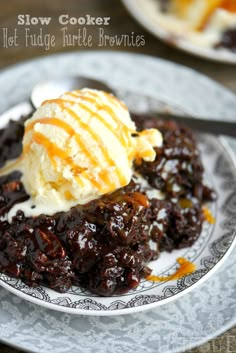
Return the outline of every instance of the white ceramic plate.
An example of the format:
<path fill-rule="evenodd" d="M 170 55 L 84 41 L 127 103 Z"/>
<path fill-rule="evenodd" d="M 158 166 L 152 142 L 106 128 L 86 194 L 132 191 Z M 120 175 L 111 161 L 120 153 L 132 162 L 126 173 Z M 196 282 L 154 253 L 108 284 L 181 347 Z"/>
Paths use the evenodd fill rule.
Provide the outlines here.
<path fill-rule="evenodd" d="M 10 277 L 4 274 L 0 274 L 0 285 L 17 295 L 25 299 L 48 308 L 73 314 L 94 315 L 121 315 L 145 310 L 162 305 L 183 295 L 211 276 L 218 267 L 229 254 L 236 240 L 236 236 L 235 231 L 228 232 L 224 226 L 229 217 L 228 212 L 228 204 L 232 198 L 233 188 L 225 189 L 224 182 L 224 174 L 221 170 L 222 163 L 227 170 L 231 170 L 236 179 L 235 166 L 230 156 L 227 151 L 216 137 L 208 136 L 199 136 L 199 147 L 202 153 L 203 163 L 206 171 L 205 176 L 207 184 L 214 188 L 219 196 L 216 203 L 208 204 L 216 221 L 214 225 L 204 222 L 202 232 L 199 238 L 191 248 L 173 251 L 172 253 L 163 252 L 158 260 L 152 262 L 151 267 L 153 270 L 152 274 L 163 277 L 169 276 L 176 272 L 178 266 L 177 259 L 182 257 L 191 262 L 196 266 L 196 270 L 192 273 L 182 278 L 175 280 L 160 282 L 155 282 L 143 279 L 138 287 L 123 295 L 103 298 L 77 287 L 73 287 L 66 293 L 61 294 L 43 286 L 36 288 L 29 287 L 20 280 Z M 123 98 L 131 111 L 138 110 L 137 102 L 141 102 L 143 109 L 150 111 L 159 105 L 158 99 L 151 98 L 144 95 L 130 92 L 124 89 L 119 91 L 119 96 Z M 18 117 L 23 115 L 19 106 Z M 7 119 L 7 115 L 3 121 Z"/>
<path fill-rule="evenodd" d="M 65 353 L 91 353 L 95 351 L 99 353 L 141 352 L 152 353 L 176 353 L 205 342 L 236 323 L 236 304 L 235 295 L 236 281 L 235 274 L 236 270 L 235 251 L 233 251 L 219 271 L 197 288 L 176 300 L 148 311 L 126 315 L 106 317 L 98 316 L 80 316 L 49 310 L 41 306 L 30 303 L 0 287 L 0 340 L 31 352 Z M 146 56 L 115 52 L 90 52 L 64 54 L 42 58 L 21 64 L 0 73 L 0 106 L 2 111 L 27 98 L 33 85 L 43 77 L 70 74 L 82 74 L 106 81 L 120 92 L 132 91 L 132 102 L 138 110 L 146 110 L 145 105 L 156 105 L 156 100 L 145 98 L 145 102 L 138 100 L 139 95 L 158 96 L 164 102 L 198 114 L 208 114 L 220 118 L 233 119 L 236 108 L 235 96 L 217 84 L 189 69 L 164 61 Z M 219 157 L 214 178 L 222 182 L 221 188 L 225 190 L 225 198 L 232 193 L 224 210 L 219 211 L 223 222 L 220 226 L 222 236 L 226 235 L 221 245 L 211 247 L 221 255 L 225 243 L 227 249 L 230 235 L 235 230 L 236 200 L 236 185 L 233 165 L 221 144 L 216 140 L 209 139 L 210 147 L 206 150 L 213 155 L 213 165 L 219 151 Z M 205 261 L 200 267 L 212 266 L 212 261 Z M 232 147 L 236 149 L 235 140 L 230 140 Z M 207 178 L 210 182 L 214 182 L 209 172 Z M 14 89 L 17 81 L 20 89 Z M 57 66 L 57 73 L 53 71 Z M 206 144 L 201 140 L 201 145 Z M 210 146 L 214 147 L 214 152 Z"/>
<path fill-rule="evenodd" d="M 155 6 L 152 5 L 156 0 L 122 0 L 122 1 L 133 17 L 144 27 L 155 36 L 171 45 L 181 49 L 192 54 L 216 61 L 234 64 L 236 63 L 236 54 L 229 50 L 225 49 L 204 48 L 204 47 L 195 44 L 183 36 L 176 36 L 165 28 L 161 26 L 155 14 Z M 148 6 L 150 2 L 151 6 Z"/>

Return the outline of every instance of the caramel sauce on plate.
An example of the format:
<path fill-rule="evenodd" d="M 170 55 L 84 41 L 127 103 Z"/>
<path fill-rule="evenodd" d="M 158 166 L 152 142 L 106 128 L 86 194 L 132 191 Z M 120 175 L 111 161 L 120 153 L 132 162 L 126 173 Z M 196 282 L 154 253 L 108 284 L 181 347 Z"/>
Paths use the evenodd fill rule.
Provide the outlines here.
<path fill-rule="evenodd" d="M 214 217 L 211 212 L 207 206 L 203 206 L 202 209 L 203 214 L 204 218 L 207 222 L 211 224 L 215 224 L 216 221 Z"/>
<path fill-rule="evenodd" d="M 188 261 L 187 259 L 180 257 L 181 258 L 177 258 L 177 261 L 180 266 L 176 271 L 174 274 L 167 276 L 161 276 L 149 275 L 146 279 L 151 281 L 158 282 L 162 282 L 174 280 L 177 280 L 189 274 L 194 272 L 196 269 L 196 265 Z"/>

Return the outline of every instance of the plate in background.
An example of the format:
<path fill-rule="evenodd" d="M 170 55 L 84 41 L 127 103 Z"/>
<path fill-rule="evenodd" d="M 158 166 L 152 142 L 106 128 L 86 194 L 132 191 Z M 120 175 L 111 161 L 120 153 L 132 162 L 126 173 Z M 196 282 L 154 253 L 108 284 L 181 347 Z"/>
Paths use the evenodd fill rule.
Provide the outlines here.
<path fill-rule="evenodd" d="M 195 55 L 208 59 L 221 62 L 236 64 L 236 54 L 229 50 L 223 49 L 205 48 L 194 44 L 189 40 L 183 36 L 175 36 L 174 33 L 167 30 L 161 26 L 157 19 L 155 15 L 155 10 L 153 10 L 154 6 L 147 6 L 150 0 L 121 0 L 130 13 L 139 23 L 156 37 L 173 46 Z M 156 0 L 152 0 L 153 3 Z"/>

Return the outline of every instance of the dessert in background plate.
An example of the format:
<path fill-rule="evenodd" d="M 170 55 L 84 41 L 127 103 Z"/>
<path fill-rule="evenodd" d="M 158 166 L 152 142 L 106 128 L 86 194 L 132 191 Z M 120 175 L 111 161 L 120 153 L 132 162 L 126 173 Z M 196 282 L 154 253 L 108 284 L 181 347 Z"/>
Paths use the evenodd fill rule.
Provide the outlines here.
<path fill-rule="evenodd" d="M 206 48 L 224 48 L 236 53 L 236 0 L 152 0 L 148 0 L 150 6 L 152 6 L 159 22 L 161 26 L 171 33 L 174 36 L 186 38 L 195 45 Z"/>
<path fill-rule="evenodd" d="M 61 292 L 66 292 L 72 284 L 80 286 L 100 295 L 108 296 L 125 292 L 139 284 L 141 278 L 151 275 L 147 263 L 158 258 L 160 251 L 177 249 L 192 245 L 200 234 L 204 216 L 202 208 L 205 201 L 213 200 L 215 196 L 213 191 L 203 184 L 203 167 L 194 137 L 189 130 L 174 123 L 133 115 L 132 119 L 125 105 L 112 95 L 98 91 L 85 89 L 66 93 L 58 99 L 44 102 L 31 118 L 26 120 L 24 129 L 22 122 L 12 122 L 0 133 L 1 149 L 1 163 L 3 164 L 9 159 L 18 157 L 15 161 L 10 161 L 1 169 L 0 186 L 0 271 L 12 276 L 20 278 L 30 286 L 44 285 Z"/>

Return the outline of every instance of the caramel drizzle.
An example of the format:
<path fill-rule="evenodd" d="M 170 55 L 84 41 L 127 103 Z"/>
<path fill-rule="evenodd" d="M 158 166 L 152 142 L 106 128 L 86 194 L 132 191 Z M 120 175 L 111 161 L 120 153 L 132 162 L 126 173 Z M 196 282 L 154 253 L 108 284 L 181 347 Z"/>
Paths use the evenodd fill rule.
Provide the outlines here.
<path fill-rule="evenodd" d="M 81 120 L 75 112 L 64 104 L 64 102 L 62 102 L 62 107 L 72 116 L 78 121 L 85 131 L 86 130 L 90 133 L 93 139 L 93 140 L 97 141 L 97 142 L 101 149 L 104 156 L 107 160 L 110 165 L 115 167 L 117 175 L 120 181 L 121 185 L 125 185 L 126 184 L 126 180 L 122 174 L 119 171 L 113 159 L 111 158 L 107 149 L 103 142 L 97 134 L 93 132 L 93 130 L 89 128 L 89 126 L 81 121 Z M 115 183 L 111 180 L 108 172 L 106 172 L 106 182 L 113 187 L 115 187 Z M 105 172 L 101 172 L 103 175 L 103 179 L 105 176 Z M 102 190 L 106 191 L 106 188 Z"/>
<path fill-rule="evenodd" d="M 50 102 L 50 103 L 54 103 L 58 104 L 61 108 L 63 111 L 63 109 L 67 111 L 70 115 L 74 117 L 76 121 L 78 121 L 81 127 L 85 130 L 92 136 L 93 140 L 97 141 L 98 144 L 104 156 L 107 160 L 110 165 L 115 167 L 117 175 L 120 181 L 121 185 L 122 186 L 126 184 L 126 180 L 123 175 L 119 172 L 116 165 L 114 161 L 110 156 L 106 147 L 103 143 L 103 142 L 93 131 L 87 124 L 83 123 L 77 114 L 71 109 L 67 106 L 66 107 L 66 103 L 72 104 L 76 102 L 59 98 L 58 99 L 54 99 L 47 101 L 43 101 L 43 105 Z M 103 179 L 104 179 L 104 177 L 111 187 L 115 187 L 115 182 L 110 179 L 108 171 L 106 176 L 103 171 Z M 84 107 L 83 108 L 91 114 L 95 115 L 95 112 L 94 112 L 90 109 L 84 105 Z M 101 121 L 103 121 L 104 120 L 100 117 Z M 80 102 L 76 104 L 78 104 L 82 105 Z"/>
<path fill-rule="evenodd" d="M 65 161 L 72 169 L 72 170 L 75 174 L 82 173 L 86 173 L 86 170 L 82 168 L 75 164 L 71 158 L 72 157 L 69 157 L 67 152 L 59 148 L 56 144 L 51 141 L 46 137 L 40 133 L 38 132 L 34 132 L 32 136 L 32 140 L 36 142 L 37 144 L 42 145 L 47 149 L 48 155 L 53 165 L 56 166 L 56 162 L 54 158 L 57 157 Z M 85 176 L 88 177 L 92 183 L 97 189 L 101 190 L 101 186 L 99 182 L 98 182 L 88 174 L 88 175 Z M 77 175 L 76 179 L 80 182 L 81 182 L 81 180 Z"/>
<path fill-rule="evenodd" d="M 47 118 L 43 118 L 36 120 L 35 120 L 29 123 L 25 129 L 25 133 L 27 133 L 31 130 L 32 130 L 34 126 L 38 123 L 43 124 L 47 124 L 56 126 L 61 128 L 66 131 L 69 136 L 73 136 L 75 133 L 74 129 L 71 128 L 71 126 L 58 118 L 53 118 L 45 117 Z"/>
<path fill-rule="evenodd" d="M 28 132 L 33 129 L 34 125 L 38 123 L 45 124 L 54 125 L 62 129 L 67 132 L 69 136 L 75 136 L 77 142 L 83 150 L 84 153 L 93 161 L 94 165 L 99 165 L 97 161 L 86 147 L 86 146 L 80 138 L 78 134 L 76 134 L 75 130 L 71 128 L 71 126 L 57 118 L 41 118 L 43 119 L 36 120 L 30 123 L 27 127 L 25 131 Z M 71 164 L 67 153 L 63 150 L 60 149 L 63 153 L 59 152 L 59 149 L 52 148 L 49 145 L 50 141 L 45 138 L 40 142 L 47 149 L 51 162 L 56 170 L 56 163 L 52 154 L 56 152 L 56 156 L 67 161 L 67 163 L 71 165 L 73 169 L 73 171 L 77 174 L 83 171 L 83 175 L 87 177 L 92 183 L 96 187 L 100 186 L 98 190 L 103 190 L 96 180 L 86 173 L 85 169 L 82 169 L 75 164 Z M 103 179 L 107 184 L 109 181 L 111 186 L 111 182 L 110 180 L 106 172 L 103 173 Z M 26 154 L 30 147 L 30 143 L 24 147 L 24 154 Z M 40 134 L 35 132 L 34 131 L 32 138 L 35 142 L 40 143 L 38 138 L 35 141 L 35 134 Z M 81 184 L 81 181 L 79 177 L 76 177 L 77 182 Z M 41 133 L 40 136 L 44 136 Z"/>
<path fill-rule="evenodd" d="M 181 257 L 177 259 L 177 261 L 180 266 L 176 271 L 174 274 L 167 276 L 159 276 L 151 275 L 147 276 L 147 280 L 153 281 L 156 282 L 162 282 L 174 280 L 177 280 L 189 274 L 194 272 L 196 269 L 196 265 L 188 261 L 187 259 Z"/>
<path fill-rule="evenodd" d="M 119 108 L 120 104 L 127 112 L 128 110 L 128 109 L 126 105 L 121 101 L 117 98 L 111 94 L 106 92 L 104 92 L 104 95 L 108 98 L 112 100 L 115 105 Z"/>
<path fill-rule="evenodd" d="M 74 171 L 74 169 L 78 169 L 78 166 L 74 164 L 74 163 L 70 157 L 69 158 L 67 152 L 60 148 L 55 143 L 51 141 L 46 137 L 42 134 L 38 132 L 34 132 L 32 136 L 32 140 L 36 142 L 37 144 L 42 145 L 45 147 L 48 153 L 50 159 L 52 163 L 56 166 L 56 162 L 55 162 L 54 158 L 57 157 L 61 159 L 66 161 L 66 163 L 70 165 Z M 83 170 L 81 167 L 79 171 L 82 172 Z"/>
<path fill-rule="evenodd" d="M 83 153 L 85 153 L 88 158 L 91 159 L 94 165 L 99 165 L 97 161 L 91 152 L 83 141 L 73 128 L 70 125 L 58 118 L 44 118 L 37 120 L 33 121 L 29 124 L 27 126 L 24 133 L 28 133 L 31 129 L 32 130 L 34 126 L 38 123 L 42 124 L 46 124 L 53 125 L 62 129 L 71 137 L 74 136 Z M 24 147 L 27 148 L 27 146 Z"/>
<path fill-rule="evenodd" d="M 130 134 L 134 133 L 138 133 L 137 132 L 136 130 L 133 131 L 129 128 L 124 125 L 123 126 L 124 135 L 119 134 L 117 137 L 121 142 L 122 143 L 123 141 L 123 146 L 130 148 L 130 151 L 132 151 L 132 143 L 130 138 Z M 114 104 L 119 110 L 121 105 L 122 106 L 124 110 L 128 111 L 127 107 L 124 103 L 114 96 L 113 95 L 106 92 L 103 92 L 104 96 L 108 98 L 109 101 L 113 104 Z M 116 121 L 118 125 L 120 125 L 120 121 L 116 116 L 113 111 L 111 107 L 106 107 L 107 112 L 109 109 L 110 116 Z M 95 99 L 92 103 L 96 105 L 98 109 L 99 108 L 103 108 L 105 111 L 103 102 L 102 102 L 100 98 L 100 103 L 97 103 Z M 134 153 L 131 152 L 129 156 L 130 160 L 134 160 Z M 95 93 L 90 91 L 89 94 L 94 97 L 97 98 Z M 75 92 L 79 92 L 81 91 L 77 91 Z M 115 133 L 113 129 L 113 133 Z"/>
<path fill-rule="evenodd" d="M 129 134 L 133 132 L 127 127 L 123 125 L 122 128 L 124 132 L 124 135 L 121 135 L 120 131 L 114 130 L 110 124 L 96 112 L 85 105 L 81 102 L 75 102 L 78 104 L 86 111 L 93 115 L 104 125 L 112 132 L 125 148 L 127 147 L 125 146 L 130 146 L 130 141 Z M 98 109 L 101 108 L 107 112 L 113 120 L 118 126 L 120 125 L 120 121 L 116 116 L 112 108 L 106 105 L 105 107 L 101 102 L 99 103 L 96 98 L 95 93 L 89 91 L 90 97 L 85 96 L 80 93 L 82 91 L 73 91 L 75 92 L 71 92 L 65 93 L 69 96 L 76 98 L 81 98 L 86 101 L 90 103 Z M 104 93 L 104 95 L 108 96 L 109 100 L 111 101 L 112 96 L 109 95 Z M 113 103 L 116 103 L 115 99 Z M 117 106 L 118 108 L 118 104 L 116 104 Z"/>
<path fill-rule="evenodd" d="M 38 123 L 43 124 L 47 124 L 56 126 L 63 129 L 65 131 L 66 131 L 69 136 L 75 136 L 76 139 L 80 146 L 81 147 L 83 147 L 83 151 L 90 155 L 89 151 L 86 150 L 86 147 L 81 140 L 76 134 L 74 130 L 75 129 L 72 129 L 70 125 L 57 118 L 41 118 L 43 119 L 35 120 L 28 124 L 25 130 L 25 134 L 32 130 L 34 126 Z M 52 151 L 49 148 L 49 139 L 44 145 L 44 146 L 48 151 L 48 155 L 55 170 L 56 168 L 56 163 L 52 155 Z M 25 156 L 30 148 L 31 144 L 31 143 L 30 143 L 24 146 L 23 156 L 24 154 Z M 56 155 L 56 156 L 65 160 L 66 160 L 66 152 L 61 150 L 64 153 L 60 153 Z M 78 173 L 82 171 L 82 169 L 77 166 L 73 165 L 75 166 L 72 166 L 74 172 Z M 77 182 L 82 186 L 83 186 L 83 184 L 80 177 L 76 177 Z M 37 137 L 36 132 L 34 132 L 32 138 L 34 141 L 36 135 L 37 143 L 39 143 L 39 137 L 37 140 Z M 43 145 L 43 140 L 45 143 L 45 138 L 41 140 L 41 144 Z M 68 157 L 67 159 L 67 163 L 70 163 Z M 44 135 L 39 134 L 42 136 Z M 55 150 L 54 147 L 53 150 Z"/>

